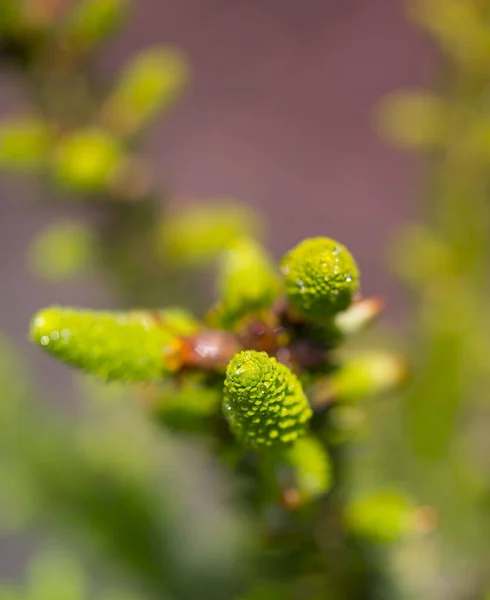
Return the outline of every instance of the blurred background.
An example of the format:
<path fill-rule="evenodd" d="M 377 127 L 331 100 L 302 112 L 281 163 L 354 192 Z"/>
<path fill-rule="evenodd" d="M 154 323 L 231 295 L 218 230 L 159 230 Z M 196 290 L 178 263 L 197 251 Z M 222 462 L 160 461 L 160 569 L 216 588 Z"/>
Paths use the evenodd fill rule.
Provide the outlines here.
<path fill-rule="evenodd" d="M 401 350 L 410 366 L 411 382 L 387 401 L 369 401 L 338 411 L 326 427 L 340 483 L 313 527 L 329 566 L 339 561 L 325 577 L 341 582 L 335 591 L 322 596 L 323 574 L 300 573 L 292 595 L 259 584 L 243 597 L 231 593 L 243 551 L 243 521 L 229 507 L 221 485 L 222 465 L 229 482 L 229 458 L 203 457 L 186 438 L 182 448 L 163 427 L 160 439 L 136 410 L 124 422 L 125 408 L 109 439 L 99 430 L 81 444 L 70 428 L 51 436 L 49 425 L 36 436 L 36 412 L 24 407 L 27 423 L 17 441 L 13 415 L 0 413 L 0 484 L 19 480 L 23 465 L 36 482 L 45 505 L 79 520 L 107 538 L 126 571 L 149 579 L 151 594 L 141 596 L 107 595 L 108 600 L 168 598 L 209 600 L 331 600 L 488 599 L 489 480 L 488 403 L 488 227 L 490 11 L 487 0 L 437 0 L 140 0 L 134 2 L 129 20 L 111 37 L 111 6 L 125 4 L 124 0 L 100 0 L 109 12 L 97 13 L 97 0 L 0 0 L 0 119 L 0 314 L 0 331 L 14 346 L 23 366 L 16 372 L 0 337 L 0 384 L 5 396 L 28 399 L 37 394 L 46 403 L 81 417 L 86 397 L 113 393 L 87 385 L 28 341 L 29 319 L 42 307 L 55 304 L 100 309 L 181 301 L 201 310 L 213 296 L 209 268 L 179 277 L 184 260 L 199 262 L 164 223 L 185 206 L 235 200 L 256 211 L 267 232 L 264 244 L 276 260 L 304 237 L 329 236 L 347 245 L 359 264 L 364 295 L 381 297 L 386 305 L 382 323 L 364 344 Z M 151 505 L 157 525 L 168 534 L 168 509 L 153 505 L 169 488 L 154 486 L 155 471 L 185 499 L 169 538 L 181 547 L 182 564 L 174 565 L 167 549 L 147 550 L 154 528 L 145 511 Z M 0 545 L 0 571 L 4 577 L 21 574 L 35 540 L 15 533 Z M 91 491 L 101 463 L 109 475 L 108 489 L 121 510 L 112 523 L 109 502 L 70 480 L 72 462 Z M 347 392 L 356 397 L 387 390 L 383 368 Z M 28 600 L 82 600 L 80 589 L 56 596 L 31 593 Z M 9 30 L 6 20 L 27 5 L 28 27 Z M 57 572 L 56 556 L 31 572 L 32 589 L 40 587 L 36 574 Z M 257 218 L 239 210 L 225 217 L 253 231 Z M 147 46 L 171 47 L 176 55 L 157 54 L 137 63 Z M 142 486 L 135 500 L 124 486 L 126 468 Z M 76 16 L 54 32 L 48 27 L 69 6 Z M 385 96 L 408 88 L 417 90 L 384 104 L 384 122 L 377 109 Z M 169 582 L 153 568 L 162 555 L 169 560 Z M 41 115 L 56 124 L 56 148 L 44 124 L 35 120 Z M 120 533 L 134 514 L 136 544 Z M 50 225 L 65 222 L 90 225 L 57 233 Z M 152 236 L 161 237 L 171 259 L 162 261 Z M 335 520 L 336 509 L 351 516 L 341 528 Z M 9 124 L 12 115 L 30 114 L 27 122 Z M 0 599 L 24 598 L 0 587 Z M 278 573 L 289 573 L 288 566 L 271 557 Z M 386 143 L 387 139 L 417 152 L 404 153 Z M 30 497 L 30 488 L 21 486 L 14 499 Z M 123 116 L 124 101 L 134 110 L 126 123 Z M 355 504 L 365 490 L 375 490 L 374 496 Z M 261 518 L 277 518 L 267 503 Z M 74 456 L 58 451 L 73 441 Z M 216 530 L 216 548 L 205 547 Z M 195 526 L 200 543 L 190 548 Z M 99 564 L 86 570 L 97 579 Z M 73 574 L 72 565 L 63 563 L 63 573 Z M 174 87 L 184 92 L 170 102 Z M 180 52 L 188 59 L 187 79 Z M 25 147 L 34 155 L 23 163 Z M 152 464 L 156 454 L 166 465 Z M 33 164 L 36 177 L 25 176 Z M 123 445 L 134 438 L 134 450 Z"/>
<path fill-rule="evenodd" d="M 146 147 L 158 167 L 158 178 L 171 186 L 177 197 L 196 199 L 212 197 L 238 199 L 262 210 L 271 223 L 270 246 L 276 257 L 305 236 L 327 234 L 344 241 L 359 260 L 366 293 L 385 297 L 389 316 L 398 319 L 402 314 L 403 292 L 386 268 L 386 248 L 400 223 L 417 214 L 416 197 L 419 179 L 417 160 L 387 146 L 378 139 L 372 123 L 372 109 L 384 94 L 402 86 L 430 83 L 436 67 L 436 56 L 429 42 L 407 24 L 402 1 L 378 0 L 367 4 L 359 0 L 333 0 L 230 2 L 199 0 L 138 1 L 131 24 L 115 37 L 100 56 L 100 71 L 110 76 L 135 51 L 153 43 L 171 44 L 183 49 L 189 58 L 192 71 L 191 85 L 175 109 L 152 127 Z M 23 250 L 35 232 L 52 218 L 48 209 L 33 206 L 37 191 L 27 183 L 0 178 L 2 200 L 0 228 L 2 288 L 0 313 L 9 316 L 1 326 L 23 344 L 23 350 L 30 352 L 25 339 L 26 321 L 40 304 L 75 302 L 83 306 L 103 305 L 110 301 L 104 293 L 104 282 L 79 283 L 63 288 L 37 282 L 27 276 Z M 4 115 L 25 103 L 21 88 L 4 72 L 0 88 L 1 110 Z"/>

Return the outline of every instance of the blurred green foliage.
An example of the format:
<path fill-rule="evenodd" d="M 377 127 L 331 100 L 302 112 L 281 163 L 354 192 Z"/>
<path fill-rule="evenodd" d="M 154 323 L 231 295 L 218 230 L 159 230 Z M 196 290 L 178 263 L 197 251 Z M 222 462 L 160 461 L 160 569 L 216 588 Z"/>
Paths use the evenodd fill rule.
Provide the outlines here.
<path fill-rule="evenodd" d="M 187 62 L 179 51 L 163 48 L 154 48 L 143 52 L 133 57 L 119 77 L 103 108 L 103 116 L 116 131 L 124 135 L 134 134 L 160 113 L 170 107 L 187 79 Z"/>
<path fill-rule="evenodd" d="M 252 239 L 242 237 L 229 244 L 221 256 L 218 272 L 218 295 L 220 302 L 216 309 L 215 316 L 224 327 L 234 324 L 241 318 L 251 314 L 259 314 L 263 311 L 269 309 L 280 293 L 281 283 L 272 260 L 261 246 Z"/>
<path fill-rule="evenodd" d="M 122 162 L 122 149 L 116 140 L 103 130 L 90 129 L 88 130 L 80 130 L 60 140 L 55 149 L 52 169 L 55 180 L 61 185 L 76 191 L 84 191 L 88 192 L 107 189 L 120 171 Z"/>
<path fill-rule="evenodd" d="M 433 556 L 425 564 L 414 555 L 405 569 L 412 579 L 402 578 L 402 590 L 418 590 L 419 596 L 435 598 L 483 598 L 488 587 L 488 569 L 487 565 L 489 520 L 486 511 L 488 463 L 480 458 L 488 452 L 487 436 L 475 428 L 478 421 L 483 431 L 490 424 L 487 406 L 489 385 L 487 363 L 488 283 L 490 214 L 488 196 L 490 182 L 488 169 L 489 141 L 488 67 L 490 56 L 490 4 L 485 0 L 462 2 L 455 0 L 414 0 L 408 3 L 408 13 L 414 24 L 429 35 L 440 51 L 440 75 L 431 90 L 412 89 L 395 93 L 382 100 L 376 113 L 376 121 L 383 136 L 403 148 L 425 154 L 428 164 L 421 216 L 423 223 L 409 225 L 397 234 L 390 262 L 409 287 L 415 299 L 415 311 L 405 330 L 412 357 L 412 377 L 396 414 L 402 426 L 399 441 L 394 440 L 390 451 L 398 458 L 378 475 L 380 479 L 394 474 L 437 513 L 437 533 L 429 544 L 416 544 L 421 557 Z"/>
<path fill-rule="evenodd" d="M 80 0 L 66 16 L 62 29 L 62 34 L 67 44 L 77 49 L 92 50 L 99 42 L 103 41 L 126 20 L 129 4 L 128 0 Z"/>
<path fill-rule="evenodd" d="M 39 118 L 25 116 L 6 119 L 0 124 L 0 165 L 4 168 L 15 170 L 35 169 L 41 167 L 46 160 L 46 155 L 50 148 L 52 140 L 52 133 L 46 122 Z"/>
<path fill-rule="evenodd" d="M 168 213 L 166 219 L 162 222 L 159 243 L 162 255 L 183 266 L 200 266 L 220 256 L 223 250 L 228 249 L 242 237 L 253 238 L 259 235 L 263 227 L 255 212 L 245 206 L 229 201 L 220 200 L 204 204 L 191 204 L 184 207 L 176 207 Z"/>
<path fill-rule="evenodd" d="M 350 530 L 378 542 L 390 542 L 405 538 L 411 529 L 413 510 L 410 502 L 398 489 L 393 490 L 383 490 L 367 495 L 359 497 L 346 505 L 344 513 L 344 518 Z"/>
<path fill-rule="evenodd" d="M 303 240 L 277 264 L 263 246 L 263 217 L 235 201 L 181 202 L 167 189 L 156 189 L 153 163 L 145 155 L 145 132 L 175 105 L 190 76 L 187 61 L 179 50 L 160 46 L 145 49 L 129 59 L 112 81 L 98 81 L 96 61 L 100 47 L 129 17 L 128 0 L 0 0 L 0 62 L 23 79 L 30 108 L 0 121 L 0 168 L 38 181 L 41 204 L 69 204 L 82 217 L 53 223 L 35 237 L 27 255 L 33 272 L 55 285 L 86 271 L 102 276 L 120 304 L 115 311 L 86 311 L 56 307 L 41 310 L 32 322 L 31 338 L 62 361 L 103 378 L 104 382 L 76 375 L 80 414 L 62 416 L 47 408 L 29 365 L 15 358 L 15 350 L 7 340 L 0 338 L 0 524 L 6 544 L 26 532 L 44 539 L 26 563 L 24 576 L 1 583 L 0 599 L 73 600 L 213 599 L 231 600 L 467 599 L 484 600 L 488 595 L 489 486 L 488 319 L 490 113 L 488 103 L 488 67 L 490 59 L 490 4 L 485 0 L 408 0 L 408 17 L 434 41 L 441 52 L 441 77 L 433 89 L 399 90 L 381 100 L 375 112 L 375 127 L 388 142 L 425 155 L 429 166 L 420 219 L 397 234 L 389 261 L 413 294 L 415 311 L 401 332 L 397 352 L 357 337 L 380 315 L 381 301 L 360 296 L 357 265 L 346 248 L 330 238 Z M 214 268 L 217 302 L 210 310 L 195 270 Z"/>
<path fill-rule="evenodd" d="M 91 227 L 76 221 L 65 220 L 57 222 L 41 231 L 32 241 L 28 250 L 28 257 L 32 273 L 44 280 L 56 282 L 65 280 L 94 268 L 96 259 L 94 252 L 95 239 Z"/>

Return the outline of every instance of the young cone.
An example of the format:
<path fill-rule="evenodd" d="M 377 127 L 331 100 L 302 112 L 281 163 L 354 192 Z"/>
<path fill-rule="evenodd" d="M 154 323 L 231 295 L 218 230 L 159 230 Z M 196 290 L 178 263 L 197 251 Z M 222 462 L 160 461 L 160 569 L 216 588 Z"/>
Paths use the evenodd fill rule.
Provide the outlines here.
<path fill-rule="evenodd" d="M 257 447 L 264 447 L 294 442 L 305 433 L 306 426 L 312 414 L 309 404 L 298 379 L 289 369 L 265 353 L 248 350 L 238 354 L 230 361 L 226 373 L 223 409 L 232 430 L 245 444 Z"/>
<path fill-rule="evenodd" d="M 359 287 L 359 275 L 357 265 L 348 250 L 341 244 L 331 239 L 323 237 L 304 239 L 283 258 L 281 266 L 284 277 L 287 297 L 292 306 L 302 314 L 314 320 L 328 319 L 340 311 L 347 309 Z"/>
<path fill-rule="evenodd" d="M 139 311 L 127 312 L 101 312 L 52 307 L 41 311 L 34 317 L 31 327 L 31 338 L 46 350 L 64 362 L 107 379 L 132 382 L 143 382 L 159 380 L 169 374 L 178 367 L 178 355 L 180 344 L 174 328 L 165 326 L 165 311 L 155 313 Z"/>

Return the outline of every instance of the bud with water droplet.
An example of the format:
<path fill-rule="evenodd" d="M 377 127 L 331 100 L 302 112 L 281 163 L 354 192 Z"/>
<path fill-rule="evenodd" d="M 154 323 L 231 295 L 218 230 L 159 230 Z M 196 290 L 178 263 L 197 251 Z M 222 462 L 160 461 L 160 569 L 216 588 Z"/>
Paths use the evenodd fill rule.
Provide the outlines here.
<path fill-rule="evenodd" d="M 60 360 L 106 379 L 133 382 L 157 381 L 173 372 L 179 365 L 179 339 L 170 328 L 165 327 L 165 311 L 152 312 L 140 311 L 120 312 L 79 310 L 67 308 L 52 307 L 42 310 L 34 317 L 31 327 L 31 339 Z"/>
<path fill-rule="evenodd" d="M 249 350 L 237 354 L 230 362 L 227 368 L 225 382 L 223 410 L 232 430 L 243 443 L 256 447 L 266 447 L 276 445 L 293 443 L 304 434 L 312 412 L 298 378 L 286 367 L 265 353 Z"/>
<path fill-rule="evenodd" d="M 323 237 L 304 239 L 282 259 L 281 267 L 284 277 L 287 297 L 292 306 L 303 315 L 315 320 L 327 319 L 340 311 L 347 309 L 359 287 L 359 275 L 357 266 L 350 252 L 342 245 L 331 239 Z"/>

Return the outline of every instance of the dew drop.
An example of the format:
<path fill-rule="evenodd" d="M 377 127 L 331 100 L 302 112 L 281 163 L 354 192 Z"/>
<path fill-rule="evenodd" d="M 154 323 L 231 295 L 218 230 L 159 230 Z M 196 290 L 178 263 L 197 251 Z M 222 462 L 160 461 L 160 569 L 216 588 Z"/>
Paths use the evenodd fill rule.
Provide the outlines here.
<path fill-rule="evenodd" d="M 46 320 L 44 316 L 43 316 L 40 315 L 35 318 L 35 322 L 34 323 L 35 327 L 39 329 L 40 328 L 44 327 L 45 325 Z"/>
<path fill-rule="evenodd" d="M 50 342 L 50 338 L 49 337 L 45 335 L 46 336 L 42 336 L 40 340 L 40 344 L 43 346 L 47 346 L 49 343 Z"/>
<path fill-rule="evenodd" d="M 261 382 L 258 387 L 259 391 L 263 394 L 267 393 L 269 389 L 269 386 L 267 382 Z"/>

